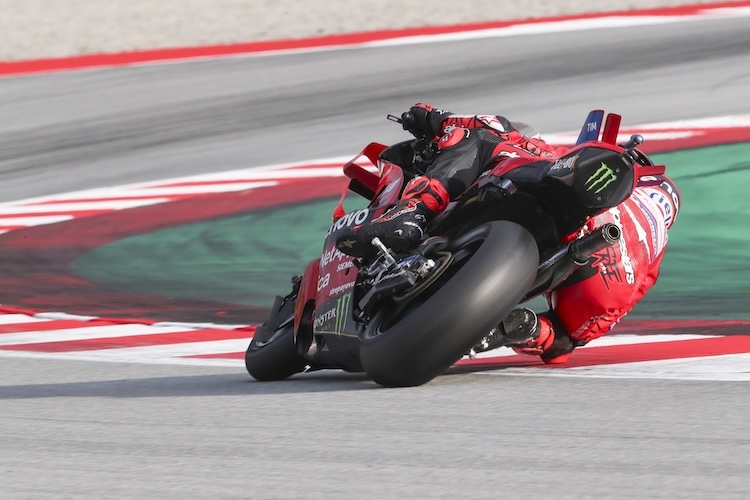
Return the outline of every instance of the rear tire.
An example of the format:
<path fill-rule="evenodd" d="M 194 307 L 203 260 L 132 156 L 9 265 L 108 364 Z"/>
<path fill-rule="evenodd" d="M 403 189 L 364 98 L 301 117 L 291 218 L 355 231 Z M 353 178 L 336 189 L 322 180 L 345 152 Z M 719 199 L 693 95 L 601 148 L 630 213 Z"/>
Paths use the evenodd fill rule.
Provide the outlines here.
<path fill-rule="evenodd" d="M 442 373 L 458 360 L 509 313 L 525 295 L 535 279 L 539 260 L 538 250 L 535 240 L 525 228 L 510 221 L 493 221 L 473 230 L 464 247 L 473 250 L 472 254 L 453 265 L 461 267 L 431 295 L 429 290 L 405 305 L 387 303 L 373 315 L 362 336 L 360 353 L 363 369 L 372 380 L 381 385 L 391 387 L 404 387 L 424 384 Z"/>

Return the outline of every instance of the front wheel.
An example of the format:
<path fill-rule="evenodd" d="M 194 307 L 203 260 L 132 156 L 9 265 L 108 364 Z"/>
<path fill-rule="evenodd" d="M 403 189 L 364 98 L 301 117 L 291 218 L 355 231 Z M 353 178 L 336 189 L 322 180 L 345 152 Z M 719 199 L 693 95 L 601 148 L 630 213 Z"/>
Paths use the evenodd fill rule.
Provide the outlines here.
<path fill-rule="evenodd" d="M 248 373 L 258 381 L 273 381 L 285 379 L 304 370 L 307 363 L 299 354 L 294 339 L 294 323 L 293 319 L 294 299 L 288 297 L 279 305 L 279 297 L 271 312 L 269 318 L 262 326 L 258 327 L 247 349 L 245 356 L 245 363 Z"/>
<path fill-rule="evenodd" d="M 510 221 L 493 221 L 477 228 L 463 238 L 459 248 L 454 249 L 454 255 L 460 256 L 432 288 L 439 287 L 435 292 L 428 290 L 405 304 L 386 303 L 373 315 L 362 336 L 360 352 L 363 369 L 378 384 L 392 387 L 421 385 L 439 375 L 457 361 L 491 329 L 497 325 L 522 299 L 535 280 L 539 259 L 538 248 L 532 235 L 523 227 Z"/>

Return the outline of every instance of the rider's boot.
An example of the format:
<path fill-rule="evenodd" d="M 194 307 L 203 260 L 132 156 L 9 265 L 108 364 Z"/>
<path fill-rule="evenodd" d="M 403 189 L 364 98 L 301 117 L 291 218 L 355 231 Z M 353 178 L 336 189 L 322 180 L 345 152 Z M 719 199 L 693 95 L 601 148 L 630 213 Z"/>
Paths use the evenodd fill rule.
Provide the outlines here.
<path fill-rule="evenodd" d="M 424 231 L 431 220 L 447 206 L 450 198 L 447 190 L 440 181 L 422 175 L 409 182 L 404 191 L 401 201 L 374 220 L 341 232 L 336 241 L 337 248 L 342 252 L 351 256 L 362 257 L 375 254 L 377 250 L 370 242 L 377 236 L 386 246 L 398 252 L 415 248 L 424 235 Z"/>
<path fill-rule="evenodd" d="M 555 329 L 551 320 L 545 315 L 537 315 L 533 310 L 526 308 L 520 308 L 512 311 L 489 336 L 484 339 L 482 343 L 474 348 L 474 352 L 481 352 L 504 346 L 510 347 L 519 354 L 540 356 L 545 363 L 552 364 L 565 363 L 573 348 L 572 343 L 567 335 L 563 334 L 556 339 Z"/>
<path fill-rule="evenodd" d="M 572 343 L 569 350 L 559 345 L 555 347 L 556 333 L 552 322 L 546 315 L 539 316 L 533 310 L 526 308 L 513 310 L 501 324 L 508 338 L 512 339 L 512 342 L 505 344 L 519 354 L 532 355 L 538 355 L 546 364 L 561 364 L 567 361 L 569 353 L 572 349 Z M 563 341 L 569 341 L 566 335 Z M 557 342 L 561 344 L 566 342 Z"/>

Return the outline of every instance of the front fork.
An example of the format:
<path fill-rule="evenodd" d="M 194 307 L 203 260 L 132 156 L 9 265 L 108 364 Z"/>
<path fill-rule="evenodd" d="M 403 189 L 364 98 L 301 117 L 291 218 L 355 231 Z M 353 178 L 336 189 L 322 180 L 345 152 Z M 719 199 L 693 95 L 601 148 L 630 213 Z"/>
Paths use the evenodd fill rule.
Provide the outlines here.
<path fill-rule="evenodd" d="M 320 267 L 320 259 L 315 259 L 307 264 L 302 276 L 299 289 L 299 293 L 295 304 L 294 315 L 294 338 L 295 344 L 300 345 L 300 340 L 306 335 L 312 335 L 312 316 L 305 315 L 305 310 L 309 311 L 314 305 L 316 297 Z"/>

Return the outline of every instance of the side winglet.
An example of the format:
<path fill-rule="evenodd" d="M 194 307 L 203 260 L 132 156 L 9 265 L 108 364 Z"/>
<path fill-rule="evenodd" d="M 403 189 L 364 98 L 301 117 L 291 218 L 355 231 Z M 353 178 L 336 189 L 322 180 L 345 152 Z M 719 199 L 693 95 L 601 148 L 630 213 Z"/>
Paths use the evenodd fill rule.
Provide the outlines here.
<path fill-rule="evenodd" d="M 579 145 L 585 142 L 598 140 L 601 127 L 604 115 L 604 110 L 592 110 L 588 115 L 577 140 L 575 145 Z"/>

